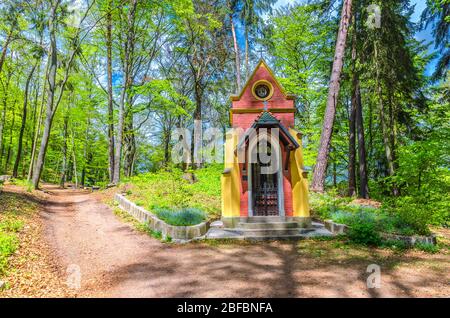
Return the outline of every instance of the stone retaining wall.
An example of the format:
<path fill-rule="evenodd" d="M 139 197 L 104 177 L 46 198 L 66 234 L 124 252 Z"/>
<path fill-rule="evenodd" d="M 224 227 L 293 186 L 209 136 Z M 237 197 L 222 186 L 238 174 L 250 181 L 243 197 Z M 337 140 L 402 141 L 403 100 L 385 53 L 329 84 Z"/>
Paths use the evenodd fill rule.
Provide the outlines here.
<path fill-rule="evenodd" d="M 412 246 L 418 243 L 429 244 L 436 245 L 437 243 L 436 237 L 435 235 L 427 236 L 416 236 L 418 235 L 408 236 L 400 235 L 388 233 L 380 233 L 381 237 L 384 239 L 389 240 L 393 240 L 402 241 L 409 245 L 410 246 Z"/>
<path fill-rule="evenodd" d="M 138 206 L 126 198 L 122 195 L 117 193 L 114 198 L 118 203 L 120 208 L 131 215 L 139 221 L 148 225 L 150 229 L 161 232 L 164 238 L 171 237 L 172 239 L 182 241 L 191 240 L 205 235 L 209 228 L 209 222 L 204 222 L 197 225 L 189 226 L 174 226 L 168 224 L 150 212 L 143 208 Z"/>
<path fill-rule="evenodd" d="M 344 224 L 342 224 L 336 223 L 331 220 L 325 220 L 324 224 L 326 229 L 328 230 L 334 234 L 345 234 L 348 230 L 348 226 Z"/>
<path fill-rule="evenodd" d="M 388 240 L 393 240 L 402 241 L 411 246 L 412 246 L 418 243 L 422 243 L 436 245 L 437 243 L 436 237 L 433 233 L 431 236 L 420 236 L 416 235 L 410 236 L 401 235 L 389 233 L 385 233 L 381 232 L 380 235 L 383 239 Z M 325 220 L 325 228 L 334 234 L 345 234 L 349 229 L 348 225 L 336 223 L 331 220 Z"/>

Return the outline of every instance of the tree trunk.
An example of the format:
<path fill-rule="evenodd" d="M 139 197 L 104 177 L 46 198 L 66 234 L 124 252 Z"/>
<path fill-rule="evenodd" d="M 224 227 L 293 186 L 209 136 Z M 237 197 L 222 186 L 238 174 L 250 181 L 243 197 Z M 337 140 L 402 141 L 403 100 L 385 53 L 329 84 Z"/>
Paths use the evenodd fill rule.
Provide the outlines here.
<path fill-rule="evenodd" d="M 356 145 L 355 132 L 356 124 L 355 126 L 356 108 L 356 91 L 354 86 L 352 90 L 351 105 L 349 120 L 349 154 L 348 161 L 349 159 L 348 166 L 348 196 L 352 197 L 356 195 Z M 353 85 L 355 85 L 355 79 L 356 75 L 354 72 L 353 77 Z"/>
<path fill-rule="evenodd" d="M 68 148 L 67 144 L 68 130 L 68 119 L 69 119 L 67 115 L 64 116 L 63 133 L 63 139 L 62 160 L 62 164 L 60 182 L 60 187 L 63 189 L 66 181 L 67 163 L 67 148 Z"/>
<path fill-rule="evenodd" d="M 12 37 L 13 32 L 16 25 L 15 21 L 12 25 L 7 37 L 3 46 L 1 55 L 0 56 L 0 74 L 1 74 L 4 63 L 6 56 L 7 50 L 10 43 L 11 43 Z"/>
<path fill-rule="evenodd" d="M 72 65 L 75 55 L 78 50 L 79 45 L 73 49 L 69 56 L 68 61 L 64 64 L 66 65 L 63 79 L 61 82 L 59 92 L 55 101 L 56 84 L 57 60 L 56 29 L 55 31 L 57 16 L 56 12 L 61 0 L 56 0 L 52 5 L 49 23 L 50 47 L 50 51 L 48 65 L 49 63 L 48 87 L 49 85 L 47 103 L 46 116 L 41 144 L 32 179 L 32 185 L 36 188 L 38 187 L 41 173 L 44 165 L 47 148 L 54 116 L 60 103 L 61 102 L 65 87 L 69 78 Z M 73 40 L 76 44 L 78 39 Z"/>
<path fill-rule="evenodd" d="M 235 93 L 240 93 L 241 87 L 241 77 L 240 62 L 240 55 L 238 43 L 234 25 L 233 17 L 231 13 L 230 16 L 230 21 L 232 34 L 234 47 L 235 59 L 236 76 L 237 92 Z"/>
<path fill-rule="evenodd" d="M 202 138 L 201 133 L 202 125 L 201 127 L 202 113 L 203 89 L 202 85 L 198 81 L 195 87 L 195 92 L 196 108 L 194 112 L 194 130 L 192 135 L 193 137 L 191 143 L 192 154 L 191 158 L 193 158 L 193 162 L 195 162 L 197 168 L 201 168 L 202 164 L 202 153 L 200 148 L 201 146 L 201 142 Z M 188 168 L 189 162 L 187 166 Z"/>
<path fill-rule="evenodd" d="M 29 87 L 31 79 L 36 68 L 38 62 L 36 62 L 36 63 L 32 68 L 26 81 L 24 96 L 24 100 L 22 116 L 22 121 L 19 135 L 16 158 L 13 170 L 13 178 L 17 178 L 18 174 L 18 170 L 21 158 L 23 137 L 26 125 L 27 115 L 27 110 Z"/>
<path fill-rule="evenodd" d="M 357 51 L 356 44 L 357 46 L 356 25 L 356 17 L 353 21 L 352 52 L 351 51 L 352 65 L 352 71 L 353 75 L 352 82 L 352 86 L 351 107 L 349 117 L 349 152 L 348 175 L 348 196 L 352 197 L 356 195 L 356 143 L 355 136 L 356 122 L 355 124 L 356 116 L 357 98 L 356 94 L 357 76 L 356 62 L 357 60 Z"/>
<path fill-rule="evenodd" d="M 30 158 L 30 164 L 27 178 L 27 182 L 31 180 L 35 161 L 36 150 L 38 141 L 38 138 L 40 134 L 43 117 L 44 103 L 47 79 L 48 74 L 48 70 L 46 70 L 45 75 L 45 77 L 42 94 L 42 99 L 40 105 L 39 113 L 37 123 L 35 127 L 34 136 L 33 140 L 31 153 Z M 36 102 L 35 107 L 37 107 L 37 97 L 36 95 L 35 104 Z"/>
<path fill-rule="evenodd" d="M 8 106 L 8 101 L 9 89 L 10 81 L 12 76 L 12 72 L 8 72 L 8 74 L 6 77 L 6 84 L 7 85 L 3 86 L 4 93 L 2 97 L 2 101 L 3 107 L 2 114 L 0 122 L 0 167 L 2 162 L 3 156 L 4 145 L 3 140 L 4 133 L 6 120 L 6 114 Z"/>
<path fill-rule="evenodd" d="M 12 122 L 10 127 L 9 138 L 8 149 L 6 154 L 5 169 L 4 167 L 5 172 L 8 172 L 8 167 L 10 162 L 11 156 L 12 142 L 14 129 L 15 121 L 15 116 L 16 104 L 17 100 L 14 100 L 12 112 Z"/>
<path fill-rule="evenodd" d="M 248 80 L 249 78 L 250 73 L 249 66 L 249 45 L 248 30 L 248 26 L 245 26 L 245 63 L 246 75 L 246 79 L 244 80 Z"/>
<path fill-rule="evenodd" d="M 77 170 L 76 153 L 74 137 L 74 133 L 72 129 L 71 139 L 72 143 L 73 165 L 73 171 L 75 179 L 75 187 L 77 190 L 78 186 L 78 174 Z"/>
<path fill-rule="evenodd" d="M 128 90 L 132 83 L 131 76 L 131 65 L 132 49 L 134 38 L 134 25 L 135 15 L 137 4 L 137 0 L 132 0 L 131 5 L 128 16 L 128 25 L 127 40 L 125 44 L 124 53 L 124 75 L 123 80 L 124 86 L 122 91 L 120 103 L 119 108 L 119 116 L 118 121 L 117 136 L 115 148 L 114 170 L 114 174 L 113 183 L 117 184 L 120 180 L 120 168 L 122 149 L 123 137 L 125 118 L 125 103 L 127 99 Z"/>
<path fill-rule="evenodd" d="M 384 103 L 383 98 L 382 89 L 380 79 L 379 67 L 376 64 L 376 88 L 378 96 L 378 102 L 380 122 L 382 130 L 382 134 L 383 144 L 387 161 L 388 171 L 389 176 L 393 176 L 395 173 L 394 159 L 392 146 L 392 140 L 390 134 L 391 132 L 393 135 L 393 131 L 390 131 L 386 117 L 386 112 Z M 378 61 L 378 47 L 375 41 L 374 48 L 374 55 L 375 61 Z M 393 194 L 396 195 L 397 191 L 395 185 L 392 190 Z"/>
<path fill-rule="evenodd" d="M 128 177 L 132 176 L 133 170 L 133 165 L 135 157 L 136 150 L 135 137 L 133 123 L 133 119 L 132 112 L 129 113 L 126 119 L 125 129 L 124 136 L 124 176 Z"/>
<path fill-rule="evenodd" d="M 336 45 L 329 90 L 324 118 L 323 128 L 320 140 L 320 144 L 311 187 L 312 191 L 323 192 L 324 190 L 327 164 L 329 149 L 335 116 L 338 97 L 340 86 L 340 79 L 342 68 L 349 22 L 351 14 L 351 10 L 352 0 L 344 0 L 342 10 L 339 29 L 337 37 Z"/>
<path fill-rule="evenodd" d="M 44 129 L 39 152 L 34 169 L 32 181 L 34 188 L 38 187 L 48 145 L 54 112 L 53 111 L 56 86 L 57 58 L 56 35 L 56 11 L 59 4 L 58 0 L 55 5 L 52 6 L 51 15 L 49 21 L 50 49 L 49 59 L 48 64 L 49 62 L 48 87 L 48 92 L 46 112 L 46 117 L 44 123 Z"/>
<path fill-rule="evenodd" d="M 109 180 L 111 183 L 113 182 L 115 165 L 114 162 L 115 158 L 114 157 L 114 117 L 113 98 L 112 81 L 112 35 L 111 37 L 112 28 L 111 1 L 111 0 L 108 1 L 108 6 L 106 34 L 107 58 L 107 73 L 108 106 L 108 143 L 109 165 Z"/>
<path fill-rule="evenodd" d="M 359 168 L 359 177 L 360 181 L 359 188 L 359 197 L 367 199 L 369 198 L 368 180 L 367 171 L 367 164 L 365 143 L 364 130 L 363 118 L 362 111 L 362 106 L 360 90 L 359 81 L 359 77 L 356 80 L 356 85 L 355 89 L 356 93 L 356 126 L 358 141 Z"/>

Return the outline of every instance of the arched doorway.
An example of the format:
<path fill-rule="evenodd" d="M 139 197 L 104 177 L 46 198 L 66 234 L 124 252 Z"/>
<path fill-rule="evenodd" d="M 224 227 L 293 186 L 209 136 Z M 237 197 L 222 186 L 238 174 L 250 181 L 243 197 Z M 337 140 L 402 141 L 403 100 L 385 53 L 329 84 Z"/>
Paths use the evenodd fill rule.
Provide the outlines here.
<path fill-rule="evenodd" d="M 248 206 L 249 216 L 285 216 L 284 209 L 283 181 L 281 151 L 278 138 L 274 138 L 266 133 L 261 133 L 254 141 L 249 143 L 248 150 L 249 158 L 253 157 L 247 163 L 248 179 Z"/>

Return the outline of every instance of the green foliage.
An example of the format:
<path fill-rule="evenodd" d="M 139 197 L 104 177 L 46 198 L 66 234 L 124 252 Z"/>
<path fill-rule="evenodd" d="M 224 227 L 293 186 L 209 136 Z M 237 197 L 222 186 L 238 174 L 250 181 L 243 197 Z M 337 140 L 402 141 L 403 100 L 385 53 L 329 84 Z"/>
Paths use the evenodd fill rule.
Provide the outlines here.
<path fill-rule="evenodd" d="M 314 165 L 317 153 L 317 148 L 320 136 L 321 126 L 327 91 L 327 84 L 329 80 L 329 65 L 333 55 L 333 42 L 335 37 L 334 20 L 324 20 L 316 5 L 297 4 L 292 6 L 279 8 L 268 22 L 265 36 L 263 41 L 274 60 L 274 66 L 282 75 L 280 79 L 282 85 L 289 92 L 297 96 L 297 107 L 301 111 L 297 112 L 299 128 L 304 135 L 305 144 L 304 161 L 306 166 Z"/>
<path fill-rule="evenodd" d="M 8 258 L 15 252 L 18 247 L 19 244 L 16 235 L 3 232 L 3 230 L 0 230 L 0 277 L 5 274 L 6 271 L 8 267 Z"/>
<path fill-rule="evenodd" d="M 331 190 L 331 191 L 323 193 L 310 192 L 310 198 L 309 196 L 310 205 L 313 215 L 318 217 L 322 219 L 329 219 L 332 213 L 338 211 L 352 211 L 354 207 L 350 205 L 351 198 L 338 196 L 335 191 Z"/>
<path fill-rule="evenodd" d="M 156 239 L 161 240 L 162 238 L 162 232 L 160 231 L 156 231 L 150 228 L 148 224 L 146 223 L 138 223 L 137 225 L 136 223 L 136 228 L 140 231 L 146 233 L 150 236 Z"/>
<path fill-rule="evenodd" d="M 0 273 L 0 277 L 5 274 L 8 269 L 8 258 L 16 251 L 19 246 L 19 239 L 18 232 L 22 230 L 26 222 L 29 215 L 36 211 L 36 204 L 28 201 L 15 194 L 9 193 L 0 193 Z"/>
<path fill-rule="evenodd" d="M 348 236 L 353 242 L 365 245 L 369 245 L 378 246 L 381 242 L 381 238 L 379 232 L 379 228 L 376 215 L 373 213 L 369 213 L 361 211 L 360 212 L 353 214 L 352 217 L 345 217 L 346 223 L 349 227 Z"/>
<path fill-rule="evenodd" d="M 349 235 L 359 242 L 367 244 L 372 243 L 379 243 L 379 238 L 372 232 L 383 232 L 404 235 L 430 235 L 429 225 L 431 219 L 429 211 L 425 210 L 421 204 L 411 198 L 403 197 L 398 198 L 392 201 L 386 201 L 381 208 L 376 208 L 368 206 L 361 206 L 350 202 L 351 198 L 343 198 L 337 196 L 332 192 L 322 194 L 311 193 L 311 197 L 310 202 L 314 215 L 322 219 L 330 219 L 337 223 L 345 224 L 353 228 L 353 232 Z M 361 236 L 368 234 L 367 243 Z"/>
<path fill-rule="evenodd" d="M 174 210 L 165 208 L 156 208 L 152 210 L 159 218 L 163 220 L 167 223 L 171 225 L 180 226 L 189 226 L 198 224 L 205 220 L 206 216 L 204 212 L 198 209 L 194 208 L 183 208 Z"/>
<path fill-rule="evenodd" d="M 152 211 L 159 208 L 172 209 L 191 208 L 195 208 L 206 212 L 210 218 L 216 218 L 220 212 L 220 195 L 221 191 L 220 176 L 223 169 L 221 165 L 213 165 L 193 171 L 197 181 L 191 184 L 183 178 L 184 172 L 176 168 L 172 168 L 171 171 L 161 170 L 157 172 L 141 174 L 125 180 L 122 187 L 127 187 L 126 192 L 134 202 L 139 202 L 143 207 Z"/>
<path fill-rule="evenodd" d="M 414 234 L 426 235 L 430 234 L 428 226 L 431 222 L 431 213 L 426 209 L 426 205 L 422 204 L 418 202 L 413 198 L 409 197 L 402 197 L 395 200 L 393 204 L 388 207 L 389 212 L 396 217 L 393 220 L 393 224 L 403 224 L 403 230 L 401 234 L 409 235 Z"/>
<path fill-rule="evenodd" d="M 440 249 L 438 245 L 434 245 L 429 243 L 418 243 L 414 245 L 414 247 L 422 251 L 429 253 L 438 253 Z"/>
<path fill-rule="evenodd" d="M 18 232 L 23 228 L 24 224 L 25 223 L 21 220 L 16 219 L 12 218 L 6 218 L 4 221 L 0 222 L 0 231 L 14 233 Z"/>
<path fill-rule="evenodd" d="M 404 251 L 410 248 L 409 244 L 401 240 L 395 240 L 387 239 L 389 240 L 383 239 L 381 243 L 381 247 L 385 247 L 390 249 L 400 251 Z"/>

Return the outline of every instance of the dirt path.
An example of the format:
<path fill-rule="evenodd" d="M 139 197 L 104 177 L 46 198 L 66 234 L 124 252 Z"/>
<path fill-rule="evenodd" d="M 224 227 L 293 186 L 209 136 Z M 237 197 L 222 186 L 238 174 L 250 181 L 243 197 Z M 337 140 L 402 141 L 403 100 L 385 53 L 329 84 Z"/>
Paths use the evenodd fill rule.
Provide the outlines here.
<path fill-rule="evenodd" d="M 442 253 L 431 255 L 416 251 L 412 251 L 400 255 L 391 251 L 367 249 L 350 249 L 335 245 L 339 242 L 303 241 L 298 243 L 218 244 L 191 243 L 183 245 L 166 244 L 139 232 L 117 218 L 109 207 L 99 201 L 94 194 L 72 190 L 60 190 L 55 187 L 46 187 L 50 195 L 42 213 L 45 226 L 45 236 L 60 262 L 61 273 L 70 275 L 79 267 L 81 275 L 81 287 L 77 292 L 77 296 L 150 297 L 351 297 L 392 296 L 408 297 L 415 296 L 450 296 L 449 281 L 449 255 Z M 381 265 L 382 285 L 380 289 L 370 289 L 366 288 L 367 266 L 373 263 Z"/>

